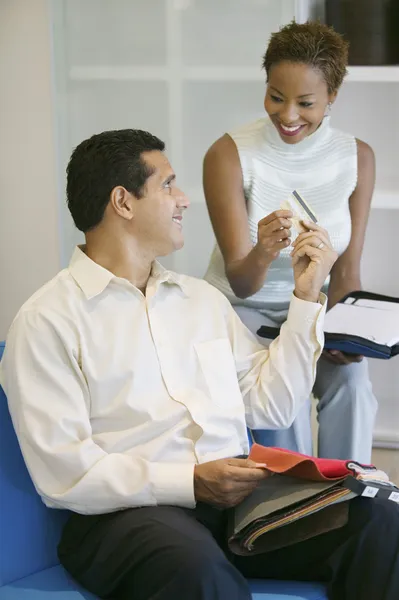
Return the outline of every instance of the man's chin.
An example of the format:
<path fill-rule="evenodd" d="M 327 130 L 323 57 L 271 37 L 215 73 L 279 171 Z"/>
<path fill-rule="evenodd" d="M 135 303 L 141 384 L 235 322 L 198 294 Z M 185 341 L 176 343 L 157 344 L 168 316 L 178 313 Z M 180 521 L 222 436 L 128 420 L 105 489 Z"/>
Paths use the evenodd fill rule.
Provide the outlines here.
<path fill-rule="evenodd" d="M 158 254 L 159 257 L 164 257 L 169 255 L 183 248 L 184 244 L 184 238 L 182 237 L 179 239 L 173 239 L 169 247 L 167 249 L 166 247 L 161 251 Z"/>
<path fill-rule="evenodd" d="M 183 235 L 181 231 L 180 234 L 173 239 L 173 244 L 174 248 L 173 251 L 176 251 L 182 249 L 185 243 L 185 240 Z"/>

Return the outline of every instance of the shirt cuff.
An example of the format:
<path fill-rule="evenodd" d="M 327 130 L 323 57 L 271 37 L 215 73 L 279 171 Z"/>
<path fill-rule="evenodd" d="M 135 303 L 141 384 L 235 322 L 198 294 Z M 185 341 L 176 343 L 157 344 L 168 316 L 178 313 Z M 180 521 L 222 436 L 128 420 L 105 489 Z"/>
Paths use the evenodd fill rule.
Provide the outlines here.
<path fill-rule="evenodd" d="M 192 508 L 196 507 L 196 502 L 194 492 L 194 464 L 188 463 L 179 464 L 173 463 L 152 463 L 149 468 L 150 470 L 150 480 L 152 488 L 152 493 L 157 505 L 171 505 Z"/>
<path fill-rule="evenodd" d="M 293 293 L 287 317 L 287 323 L 291 331 L 306 336 L 310 336 L 314 333 L 316 333 L 317 340 L 322 347 L 324 344 L 324 318 L 327 306 L 327 298 L 325 294 L 320 293 L 319 302 L 310 302 L 299 299 Z"/>

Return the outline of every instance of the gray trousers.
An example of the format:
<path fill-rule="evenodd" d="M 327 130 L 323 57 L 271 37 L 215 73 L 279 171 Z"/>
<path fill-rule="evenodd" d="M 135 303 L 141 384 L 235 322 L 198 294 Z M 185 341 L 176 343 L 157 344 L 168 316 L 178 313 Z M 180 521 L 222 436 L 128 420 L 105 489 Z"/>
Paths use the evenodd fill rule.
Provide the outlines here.
<path fill-rule="evenodd" d="M 318 456 L 326 458 L 353 459 L 366 464 L 371 462 L 373 432 L 378 403 L 373 393 L 368 371 L 368 365 L 365 359 L 360 363 L 353 363 L 349 365 L 336 365 L 321 357 L 318 363 L 316 381 L 312 392 L 318 401 L 317 408 L 319 426 L 318 439 Z M 301 408 L 291 428 L 282 430 L 266 430 L 253 432 L 254 440 L 264 445 L 286 448 L 309 455 L 313 454 L 311 423 L 311 405 L 310 400 Z M 234 306 L 235 310 L 245 325 L 255 334 L 261 325 L 275 326 L 280 324 L 262 314 L 258 310 L 246 307 Z M 261 344 L 268 345 L 271 341 L 257 336 Z"/>

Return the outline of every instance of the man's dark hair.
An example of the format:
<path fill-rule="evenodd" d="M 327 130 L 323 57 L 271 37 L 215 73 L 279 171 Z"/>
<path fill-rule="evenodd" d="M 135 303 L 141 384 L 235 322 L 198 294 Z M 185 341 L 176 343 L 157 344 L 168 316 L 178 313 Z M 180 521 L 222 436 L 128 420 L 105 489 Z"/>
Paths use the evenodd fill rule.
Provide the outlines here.
<path fill-rule="evenodd" d="M 145 131 L 130 129 L 103 132 L 95 135 L 79 144 L 72 153 L 67 169 L 67 203 L 76 227 L 84 233 L 94 228 L 101 222 L 112 191 L 117 186 L 122 186 L 138 198 L 142 197 L 145 184 L 152 172 L 141 157 L 143 152 L 160 151 L 165 150 L 165 144 L 160 139 Z"/>

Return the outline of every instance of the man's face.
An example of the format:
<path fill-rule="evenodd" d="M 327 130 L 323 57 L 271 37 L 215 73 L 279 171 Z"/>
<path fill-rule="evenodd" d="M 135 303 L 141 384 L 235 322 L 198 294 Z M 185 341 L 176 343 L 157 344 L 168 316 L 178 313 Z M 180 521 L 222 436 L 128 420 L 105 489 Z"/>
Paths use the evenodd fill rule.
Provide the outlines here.
<path fill-rule="evenodd" d="M 184 244 L 182 225 L 183 212 L 189 206 L 189 202 L 185 195 L 176 185 L 176 176 L 166 156 L 160 150 L 142 153 L 142 159 L 150 168 L 152 173 L 147 180 L 143 195 L 140 199 L 135 200 L 135 213 L 134 220 L 135 236 L 139 238 L 141 244 L 155 256 L 164 256 L 181 248 Z"/>

